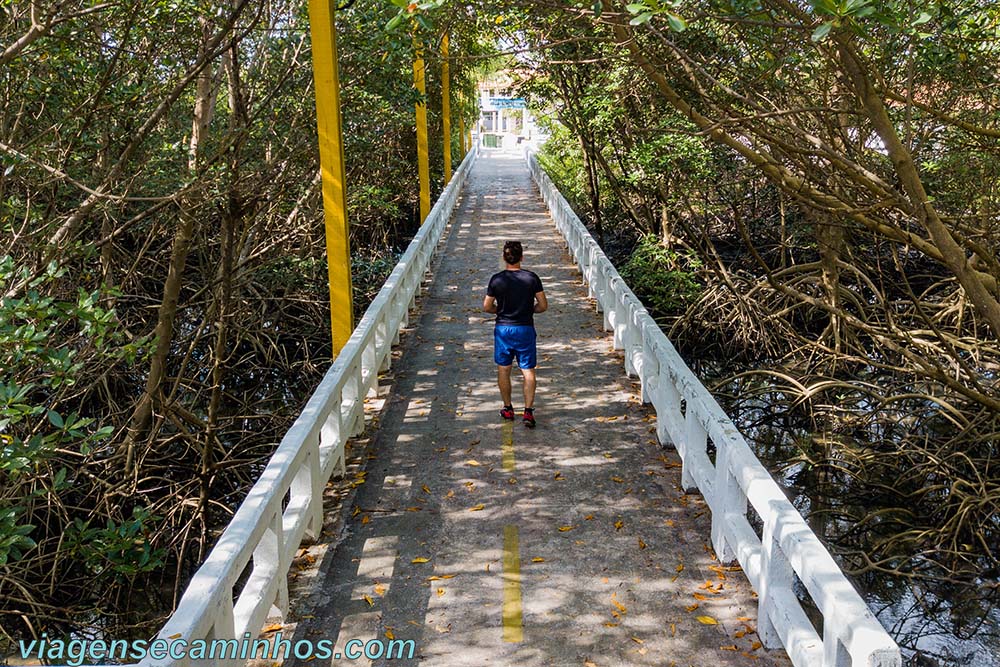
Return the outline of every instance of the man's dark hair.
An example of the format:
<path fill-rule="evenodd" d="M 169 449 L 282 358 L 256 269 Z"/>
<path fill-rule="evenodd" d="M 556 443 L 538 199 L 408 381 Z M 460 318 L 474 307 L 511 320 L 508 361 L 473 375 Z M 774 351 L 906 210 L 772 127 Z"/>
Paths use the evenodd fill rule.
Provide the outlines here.
<path fill-rule="evenodd" d="M 510 265 L 515 265 L 522 261 L 523 253 L 523 249 L 521 243 L 518 241 L 508 241 L 504 243 L 503 252 L 503 256 L 506 263 Z"/>

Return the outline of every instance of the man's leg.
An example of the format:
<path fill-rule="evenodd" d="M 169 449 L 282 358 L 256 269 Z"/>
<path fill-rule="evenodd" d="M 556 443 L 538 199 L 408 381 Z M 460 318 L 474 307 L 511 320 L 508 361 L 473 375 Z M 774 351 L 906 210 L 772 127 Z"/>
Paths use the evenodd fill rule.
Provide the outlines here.
<path fill-rule="evenodd" d="M 529 369 L 521 369 L 524 381 L 523 392 L 524 392 L 525 408 L 531 409 L 533 406 L 536 388 L 536 377 L 535 368 Z M 510 391 L 509 368 L 508 370 L 508 396 Z"/>
<path fill-rule="evenodd" d="M 500 391 L 504 406 L 508 406 L 512 405 L 512 390 L 511 375 L 512 365 L 503 366 L 499 365 L 497 367 L 498 386 Z"/>

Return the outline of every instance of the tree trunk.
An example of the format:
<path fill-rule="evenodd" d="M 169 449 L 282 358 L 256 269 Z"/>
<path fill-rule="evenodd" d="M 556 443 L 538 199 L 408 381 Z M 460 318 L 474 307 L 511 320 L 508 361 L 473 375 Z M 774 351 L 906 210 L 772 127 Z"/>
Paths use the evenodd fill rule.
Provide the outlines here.
<path fill-rule="evenodd" d="M 580 133 L 580 140 L 583 156 L 584 165 L 587 177 L 587 186 L 594 223 L 600 246 L 604 245 L 603 223 L 601 212 L 599 183 L 595 165 L 591 155 L 592 140 L 589 140 Z"/>
<path fill-rule="evenodd" d="M 976 271 L 965 251 L 954 237 L 953 232 L 942 220 L 924 188 L 920 175 L 911 153 L 902 142 L 889 116 L 883 101 L 873 85 L 860 55 L 849 45 L 847 36 L 838 36 L 838 51 L 843 68 L 850 79 L 862 107 L 883 143 L 893 164 L 900 183 L 910 202 L 915 216 L 928 232 L 931 242 L 939 251 L 941 261 L 952 271 L 967 294 L 970 300 L 989 325 L 995 337 L 1000 335 L 1000 304 Z"/>
<path fill-rule="evenodd" d="M 184 271 L 195 229 L 195 215 L 192 210 L 193 202 L 186 200 L 181 203 L 180 219 L 172 245 L 171 256 L 154 334 L 155 345 L 145 389 L 130 419 L 125 445 L 125 476 L 131 478 L 136 464 L 136 445 L 146 429 L 152 416 L 154 404 L 158 399 L 171 345 Z M 212 70 L 210 64 L 202 70 L 197 82 L 188 166 L 191 175 L 196 175 L 205 133 L 210 123 L 214 109 L 212 100 L 214 96 Z M 203 38 L 199 58 L 203 58 L 212 41 L 210 28 L 207 21 L 202 20 Z"/>

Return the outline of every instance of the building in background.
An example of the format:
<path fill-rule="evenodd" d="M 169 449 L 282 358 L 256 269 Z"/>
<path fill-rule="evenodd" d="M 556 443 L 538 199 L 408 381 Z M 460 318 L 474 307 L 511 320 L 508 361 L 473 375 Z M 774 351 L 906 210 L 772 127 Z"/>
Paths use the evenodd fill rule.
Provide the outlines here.
<path fill-rule="evenodd" d="M 484 146 L 509 148 L 534 137 L 536 130 L 533 120 L 523 98 L 513 96 L 512 89 L 518 73 L 510 71 L 499 71 L 479 83 L 480 111 L 479 131 Z"/>

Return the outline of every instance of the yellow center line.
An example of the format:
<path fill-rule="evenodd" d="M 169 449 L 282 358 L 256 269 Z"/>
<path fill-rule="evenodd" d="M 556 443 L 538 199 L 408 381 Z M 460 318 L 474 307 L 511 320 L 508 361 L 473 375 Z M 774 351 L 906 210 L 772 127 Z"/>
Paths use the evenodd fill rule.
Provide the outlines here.
<path fill-rule="evenodd" d="M 513 472 L 515 468 L 515 463 L 513 441 L 513 421 L 504 421 L 502 425 L 502 461 L 503 469 L 508 472 Z"/>
<path fill-rule="evenodd" d="M 523 625 L 519 545 L 518 528 L 514 525 L 504 525 L 503 567 L 503 608 L 502 612 L 503 628 L 503 642 L 518 643 L 523 641 Z"/>

